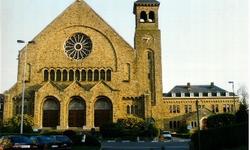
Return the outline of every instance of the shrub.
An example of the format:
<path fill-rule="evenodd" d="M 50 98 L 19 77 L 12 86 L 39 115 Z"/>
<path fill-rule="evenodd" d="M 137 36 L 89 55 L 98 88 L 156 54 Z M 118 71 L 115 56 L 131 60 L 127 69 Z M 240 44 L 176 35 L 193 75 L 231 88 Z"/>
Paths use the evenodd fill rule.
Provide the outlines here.
<path fill-rule="evenodd" d="M 11 118 L 6 122 L 4 124 L 3 130 L 4 132 L 13 133 L 19 133 L 21 124 L 21 115 L 17 115 Z M 26 133 L 32 133 L 33 131 L 32 127 L 33 125 L 33 117 L 30 116 L 25 114 L 23 117 L 23 132 Z"/>
<path fill-rule="evenodd" d="M 248 145 L 248 124 L 246 123 L 244 124 L 232 125 L 230 126 L 218 128 L 211 129 L 205 130 L 201 130 L 200 135 L 200 142 L 201 150 L 210 150 L 214 149 L 219 150 L 225 148 L 232 148 L 244 145 Z M 198 134 L 196 131 L 191 137 L 192 143 L 194 147 L 194 150 L 197 150 L 198 148 Z"/>
<path fill-rule="evenodd" d="M 118 118 L 117 123 L 111 123 L 105 124 L 100 127 L 100 133 L 102 134 L 103 138 L 120 138 L 130 140 L 136 140 L 137 136 L 150 138 L 157 137 L 159 133 L 159 132 L 158 128 L 153 124 L 148 123 L 146 122 L 142 119 L 137 117 L 131 116 L 127 117 L 129 118 L 125 118 L 119 119 Z"/>
<path fill-rule="evenodd" d="M 248 113 L 247 106 L 242 104 L 240 104 L 239 110 L 236 112 L 235 117 L 237 123 L 241 123 L 248 122 Z"/>
<path fill-rule="evenodd" d="M 223 114 L 218 114 L 210 116 L 207 119 L 207 127 L 210 128 L 218 128 L 222 127 L 229 126 L 235 123 L 235 116 L 233 114 L 229 114 L 225 113 Z"/>

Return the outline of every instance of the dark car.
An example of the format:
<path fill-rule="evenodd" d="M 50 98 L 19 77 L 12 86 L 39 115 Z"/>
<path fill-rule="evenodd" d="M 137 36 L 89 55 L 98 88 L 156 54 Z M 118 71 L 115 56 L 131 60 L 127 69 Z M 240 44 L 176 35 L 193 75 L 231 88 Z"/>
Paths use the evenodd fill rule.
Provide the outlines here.
<path fill-rule="evenodd" d="M 37 144 L 39 149 L 42 150 L 56 149 L 60 149 L 59 148 L 61 144 L 60 142 L 55 140 L 53 137 L 49 136 L 42 135 L 40 136 L 31 136 L 30 139 L 31 139 L 33 143 Z"/>
<path fill-rule="evenodd" d="M 55 142 L 59 142 L 60 143 L 59 148 L 60 149 L 65 149 L 63 150 L 67 149 L 65 150 L 71 149 L 72 145 L 72 142 L 69 137 L 68 137 L 64 135 L 51 135 L 51 136 L 54 140 Z"/>
<path fill-rule="evenodd" d="M 34 143 L 38 145 L 39 149 L 44 150 L 56 149 L 65 150 L 71 149 L 72 143 L 72 142 L 67 136 L 63 135 L 47 135 L 49 136 L 43 135 L 39 135 L 41 136 L 31 136 L 30 138 Z"/>
<path fill-rule="evenodd" d="M 6 150 L 21 149 L 27 149 L 36 150 L 38 149 L 38 145 L 34 144 L 28 137 L 20 135 L 9 135 L 7 136 L 2 136 L 0 140 L 0 149 Z"/>

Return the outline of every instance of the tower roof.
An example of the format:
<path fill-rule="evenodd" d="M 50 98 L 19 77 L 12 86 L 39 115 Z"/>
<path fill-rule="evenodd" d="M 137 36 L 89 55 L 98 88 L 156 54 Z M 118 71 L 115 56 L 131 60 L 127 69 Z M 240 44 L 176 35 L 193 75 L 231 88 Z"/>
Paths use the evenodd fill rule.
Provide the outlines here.
<path fill-rule="evenodd" d="M 159 6 L 160 4 L 161 3 L 156 0 L 137 0 L 135 3 L 135 5 L 144 6 Z"/>
<path fill-rule="evenodd" d="M 137 0 L 134 4 L 133 12 L 135 15 L 136 10 L 136 6 L 159 6 L 160 4 L 161 3 L 156 0 Z"/>

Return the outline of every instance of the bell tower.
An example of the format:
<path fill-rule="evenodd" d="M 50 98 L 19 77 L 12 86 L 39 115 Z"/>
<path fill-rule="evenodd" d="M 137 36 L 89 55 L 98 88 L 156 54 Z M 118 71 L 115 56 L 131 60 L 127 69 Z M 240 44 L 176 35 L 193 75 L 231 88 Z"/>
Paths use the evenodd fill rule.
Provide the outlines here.
<path fill-rule="evenodd" d="M 145 102 L 148 105 L 145 105 L 145 111 L 151 111 L 151 118 L 154 116 L 154 108 L 158 109 L 157 108 L 162 100 L 162 76 L 161 53 L 161 38 L 160 31 L 158 25 L 158 12 L 160 4 L 157 0 L 137 0 L 134 4 L 134 8 L 133 12 L 135 16 L 135 20 L 136 24 L 134 41 L 135 45 L 134 46 L 136 50 L 137 55 L 137 77 L 140 87 L 140 91 L 144 92 L 143 94 L 149 96 Z M 150 115 L 144 115 L 150 117 L 150 116 Z"/>

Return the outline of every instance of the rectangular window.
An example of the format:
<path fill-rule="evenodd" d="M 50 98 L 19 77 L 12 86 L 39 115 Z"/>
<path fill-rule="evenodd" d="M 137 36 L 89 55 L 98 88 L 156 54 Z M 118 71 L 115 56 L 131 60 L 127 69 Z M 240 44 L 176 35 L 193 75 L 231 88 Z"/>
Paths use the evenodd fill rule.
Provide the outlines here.
<path fill-rule="evenodd" d="M 217 103 L 215 106 L 215 111 L 218 112 L 219 112 L 219 107 Z"/>
<path fill-rule="evenodd" d="M 185 105 L 185 113 L 188 113 L 188 105 Z"/>
<path fill-rule="evenodd" d="M 173 113 L 176 113 L 177 111 L 176 105 L 173 105 Z"/>
<path fill-rule="evenodd" d="M 191 112 L 192 112 L 192 105 L 189 105 L 188 107 L 188 111 Z"/>
<path fill-rule="evenodd" d="M 213 112 L 215 113 L 215 105 L 211 105 L 212 111 Z"/>
<path fill-rule="evenodd" d="M 177 107 L 177 113 L 180 113 L 180 106 L 179 105 L 175 106 Z"/>
<path fill-rule="evenodd" d="M 173 109 L 171 104 L 169 107 L 169 112 L 172 113 L 173 113 Z"/>
<path fill-rule="evenodd" d="M 130 82 L 130 65 L 131 64 L 128 63 L 124 64 L 124 81 L 128 82 L 129 80 Z"/>

